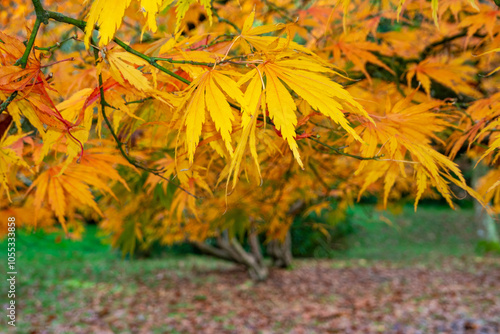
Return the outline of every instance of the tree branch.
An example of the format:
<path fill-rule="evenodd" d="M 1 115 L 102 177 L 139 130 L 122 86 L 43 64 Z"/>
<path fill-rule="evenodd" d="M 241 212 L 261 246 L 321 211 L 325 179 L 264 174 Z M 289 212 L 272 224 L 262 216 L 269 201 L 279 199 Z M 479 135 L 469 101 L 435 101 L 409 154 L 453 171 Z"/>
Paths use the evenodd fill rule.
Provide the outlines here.
<path fill-rule="evenodd" d="M 37 17 L 35 21 L 35 23 L 26 47 L 25 51 L 22 57 L 16 61 L 15 66 L 19 66 L 24 69 L 27 65 L 28 59 L 34 44 L 36 37 L 37 34 L 41 24 L 41 19 Z"/>
<path fill-rule="evenodd" d="M 87 24 L 85 21 L 83 21 L 68 17 L 63 14 L 57 12 L 47 11 L 46 12 L 48 15 L 49 19 L 51 19 L 55 21 L 72 25 L 78 28 L 83 31 L 85 31 L 85 28 Z"/>
<path fill-rule="evenodd" d="M 335 152 L 335 154 L 342 155 L 360 160 L 377 160 L 384 156 L 385 155 L 379 155 L 371 157 L 364 157 L 347 153 L 341 151 L 341 149 L 324 143 L 313 137 L 308 137 L 308 139 L 313 141 L 325 147 L 326 147 Z"/>
<path fill-rule="evenodd" d="M 229 253 L 225 250 L 224 249 L 215 247 L 205 243 L 206 242 L 193 242 L 191 243 L 204 253 L 211 255 L 218 258 L 224 259 L 230 261 L 234 261 L 234 260 Z"/>
<path fill-rule="evenodd" d="M 47 19 L 40 0 L 33 0 L 33 4 L 35 8 L 36 16 L 37 16 L 35 22 L 33 29 L 31 32 L 25 51 L 20 59 L 17 60 L 14 65 L 19 66 L 24 69 L 26 68 L 28 62 L 29 56 L 33 48 L 34 43 L 39 29 L 42 22 L 46 24 Z M 6 110 L 9 105 L 15 98 L 18 94 L 18 91 L 14 91 L 0 106 L 0 113 Z"/>
<path fill-rule="evenodd" d="M 48 24 L 48 21 L 49 17 L 47 12 L 43 7 L 41 0 L 32 0 L 33 6 L 34 4 L 35 12 L 38 20 L 39 19 L 42 23 L 47 24 Z"/>
<path fill-rule="evenodd" d="M 121 154 L 129 163 L 135 167 L 157 176 L 170 183 L 187 194 L 199 200 L 199 197 L 193 194 L 181 186 L 175 183 L 171 180 L 163 176 L 160 170 L 154 169 L 144 166 L 140 164 L 126 153 L 122 143 L 115 132 L 106 114 L 106 107 L 113 107 L 107 103 L 104 96 L 104 92 L 102 74 L 99 74 L 98 79 L 99 88 L 100 92 L 100 99 L 101 111 L 105 122 L 111 134 L 114 139 Z M 94 49 L 94 56 L 97 62 L 98 56 L 98 50 Z"/>
<path fill-rule="evenodd" d="M 173 72 L 158 64 L 157 63 L 154 57 L 150 57 L 132 48 L 124 42 L 119 39 L 115 37 L 113 41 L 120 46 L 126 51 L 139 57 L 147 61 L 154 67 L 188 85 L 192 82 L 188 80 Z"/>

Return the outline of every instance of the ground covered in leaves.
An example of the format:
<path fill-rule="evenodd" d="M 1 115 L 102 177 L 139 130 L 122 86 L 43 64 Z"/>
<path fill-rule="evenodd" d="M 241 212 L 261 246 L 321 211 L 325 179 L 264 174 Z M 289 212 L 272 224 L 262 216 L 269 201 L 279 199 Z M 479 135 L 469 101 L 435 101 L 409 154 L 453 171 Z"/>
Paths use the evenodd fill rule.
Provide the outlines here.
<path fill-rule="evenodd" d="M 348 242 L 349 247 L 346 251 L 331 254 L 333 259 L 298 259 L 292 270 L 273 270 L 268 281 L 259 284 L 251 282 L 243 268 L 202 256 L 164 254 L 148 259 L 131 260 L 120 256 L 101 243 L 102 239 L 94 227 L 89 229 L 81 242 L 72 242 L 52 233 L 19 234 L 16 240 L 18 275 L 16 303 L 19 307 L 16 329 L 6 329 L 5 318 L 0 323 L 0 333 L 66 334 L 135 333 L 194 333 L 199 334 L 298 333 L 500 333 L 500 256 L 481 256 L 474 251 L 477 240 L 471 223 L 472 211 L 452 212 L 444 209 L 423 207 L 416 216 L 410 210 L 399 216 L 388 215 L 382 220 L 379 213 L 366 209 L 355 211 L 353 218 L 356 232 Z M 0 294 L 2 309 L 7 305 L 6 294 Z M 8 291 L 6 280 L 0 280 L 1 291 Z M 5 242 L 0 244 L 2 251 L 7 248 Z M 382 223 L 389 218 L 393 224 Z"/>
<path fill-rule="evenodd" d="M 213 269 L 191 263 L 189 268 L 178 270 L 159 270 L 149 277 L 136 276 L 133 281 L 86 284 L 73 283 L 72 289 L 65 289 L 59 296 L 58 302 L 62 307 L 58 314 L 48 312 L 54 305 L 41 304 L 35 307 L 39 310 L 28 315 L 21 311 L 20 322 L 29 323 L 29 333 L 253 333 L 500 333 L 500 258 L 444 258 L 433 264 L 420 265 L 416 263 L 410 267 L 402 267 L 388 263 L 378 263 L 334 261 L 302 261 L 292 270 L 274 270 L 268 282 L 255 284 L 248 280 L 246 273 L 238 268 L 225 266 Z M 29 289 L 28 294 L 36 299 L 37 289 Z M 76 303 L 80 308 L 70 307 Z M 82 290 L 75 294 L 74 289 Z"/>

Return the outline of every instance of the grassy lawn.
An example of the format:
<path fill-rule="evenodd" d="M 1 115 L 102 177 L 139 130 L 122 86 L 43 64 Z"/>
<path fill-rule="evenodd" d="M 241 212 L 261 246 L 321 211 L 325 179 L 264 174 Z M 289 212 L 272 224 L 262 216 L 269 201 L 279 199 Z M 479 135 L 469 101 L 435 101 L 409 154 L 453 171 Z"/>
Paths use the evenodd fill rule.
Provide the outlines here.
<path fill-rule="evenodd" d="M 84 304 L 92 299 L 92 295 L 103 293 L 133 295 L 137 289 L 137 284 L 146 284 L 152 287 L 158 284 L 158 276 L 163 272 L 175 272 L 178 276 L 189 275 L 192 270 L 222 268 L 230 265 L 207 257 L 189 255 L 183 256 L 171 256 L 162 258 L 142 260 L 130 260 L 122 257 L 120 253 L 103 243 L 103 238 L 98 238 L 98 232 L 95 226 L 89 226 L 80 241 L 67 240 L 59 234 L 47 234 L 42 231 L 32 234 L 21 232 L 16 237 L 16 253 L 18 273 L 17 292 L 17 300 L 20 304 L 21 310 L 18 314 L 19 318 L 17 329 L 19 333 L 29 333 L 30 323 L 23 320 L 42 311 L 54 325 L 65 320 L 64 313 L 79 309 Z M 1 254 L 6 258 L 6 241 L 0 243 Z M 1 280 L 0 287 L 2 291 L 7 291 L 7 281 Z M 6 305 L 6 293 L 1 293 L 0 304 Z M 5 323 L 3 318 L 0 328 L 4 328 Z"/>
<path fill-rule="evenodd" d="M 353 210 L 352 219 L 356 233 L 349 236 L 347 241 L 349 248 L 344 252 L 333 253 L 335 257 L 346 258 L 355 258 L 377 260 L 405 261 L 412 260 L 426 260 L 435 256 L 461 256 L 474 254 L 476 245 L 479 240 L 477 232 L 478 228 L 473 219 L 474 214 L 472 209 L 462 209 L 452 210 L 447 207 L 420 205 L 416 213 L 412 206 L 406 206 L 396 214 L 386 211 L 377 211 L 371 206 L 358 205 Z"/>
<path fill-rule="evenodd" d="M 479 258 L 474 252 L 477 238 L 471 210 L 453 211 L 443 208 L 421 206 L 416 214 L 408 207 L 399 215 L 375 211 L 371 206 L 359 206 L 354 209 L 353 216 L 356 233 L 348 237 L 349 249 L 332 253 L 334 259 L 320 261 L 304 259 L 299 260 L 294 270 L 273 272 L 271 279 L 278 277 L 293 291 L 302 284 L 316 284 L 303 287 L 310 305 L 304 312 L 302 303 L 295 305 L 294 299 L 284 300 L 288 290 L 283 291 L 283 295 L 276 295 L 275 278 L 266 284 L 255 285 L 247 279 L 246 273 L 230 264 L 203 256 L 189 255 L 167 255 L 160 258 L 132 260 L 123 257 L 102 242 L 95 227 L 89 227 L 81 241 L 72 241 L 39 231 L 35 234 L 19 233 L 17 237 L 17 274 L 18 333 L 40 332 L 57 333 L 258 333 L 283 333 L 305 327 L 307 333 L 321 333 L 327 322 L 350 317 L 344 304 L 359 297 L 346 297 L 341 290 L 342 285 L 363 277 L 370 281 L 373 277 L 373 270 L 386 273 L 375 279 L 373 286 L 359 281 L 359 289 L 367 289 L 377 298 L 394 292 L 394 287 L 411 281 L 415 270 L 425 269 L 431 286 L 439 286 L 448 276 L 440 276 L 441 269 L 445 267 L 457 275 L 457 286 L 463 284 L 476 294 L 485 294 L 483 307 L 500 306 L 500 286 L 485 286 L 486 291 L 478 290 L 475 281 L 483 279 L 474 272 L 483 274 L 492 269 L 495 276 L 500 273 L 500 261 L 496 258 Z M 417 290 L 407 298 L 417 307 L 425 308 L 428 302 L 435 297 L 432 291 Z M 243 304 L 253 300 L 259 307 L 254 310 L 251 305 L 247 315 L 240 309 Z M 392 314 L 394 301 L 386 300 L 386 314 Z M 268 309 L 265 324 L 255 315 Z M 325 305 L 331 306 L 334 315 L 325 315 L 323 311 Z M 0 280 L 1 291 L 7 291 L 7 280 Z M 378 325 L 381 329 L 393 320 L 380 320 Z M 6 293 L 1 293 L 0 304 L 7 305 Z M 462 281 L 463 272 L 470 272 L 470 281 Z M 0 243 L 1 255 L 6 253 L 6 241 Z M 407 267 L 411 272 L 399 272 L 393 267 Z M 477 310 L 473 309 L 464 313 L 472 316 Z M 240 326 L 247 326 L 248 331 L 239 331 Z M 3 317 L 0 332 L 6 327 Z M 240 322 L 248 316 L 249 324 Z M 315 275 L 308 276 L 314 266 Z M 338 285 L 339 291 L 330 291 Z M 155 304 L 163 313 L 157 313 Z M 298 313 L 288 314 L 295 309 Z"/>

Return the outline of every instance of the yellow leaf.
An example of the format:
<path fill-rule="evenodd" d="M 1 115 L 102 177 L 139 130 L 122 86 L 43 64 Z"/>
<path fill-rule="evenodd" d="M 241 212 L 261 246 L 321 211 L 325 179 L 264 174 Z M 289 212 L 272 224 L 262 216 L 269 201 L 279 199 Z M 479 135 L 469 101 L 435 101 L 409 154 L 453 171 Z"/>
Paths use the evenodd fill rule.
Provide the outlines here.
<path fill-rule="evenodd" d="M 85 31 L 85 45 L 88 50 L 95 25 L 99 27 L 99 46 L 105 46 L 113 39 L 114 35 L 121 25 L 126 9 L 131 5 L 131 0 L 94 0 L 87 18 L 87 25 Z M 141 10 L 146 18 L 146 23 L 142 30 L 149 28 L 152 32 L 156 32 L 157 28 L 156 19 L 156 15 L 162 7 L 164 3 L 170 4 L 174 0 L 135 0 L 139 2 Z M 201 0 L 202 3 L 210 14 L 211 21 L 211 14 L 209 2 L 207 6 L 207 0 Z M 191 4 L 194 0 L 179 0 L 178 6 L 184 5 L 186 1 Z M 185 10 L 187 11 L 189 4 Z"/>
<path fill-rule="evenodd" d="M 473 97 L 478 98 L 482 97 L 482 94 L 471 86 L 469 82 L 474 82 L 474 76 L 477 72 L 477 68 L 463 64 L 464 59 L 458 58 L 451 61 L 444 59 L 428 59 L 410 68 L 407 74 L 408 87 L 409 85 L 411 88 L 411 81 L 414 75 L 416 74 L 418 80 L 422 83 L 426 92 L 430 97 L 430 79 L 431 79 L 451 89 L 456 93 L 459 93 Z"/>
<path fill-rule="evenodd" d="M 38 214 L 46 202 L 48 204 L 57 217 L 59 222 L 65 227 L 66 217 L 71 217 L 75 207 L 89 207 L 102 217 L 102 213 L 94 200 L 94 197 L 90 189 L 91 187 L 102 192 L 105 192 L 116 198 L 110 186 L 110 181 L 117 181 L 121 183 L 128 189 L 125 182 L 113 167 L 113 164 L 129 164 L 121 157 L 106 153 L 109 152 L 114 152 L 114 149 L 108 149 L 99 147 L 91 149 L 84 155 L 80 164 L 72 163 L 67 167 L 64 173 L 61 173 L 62 166 L 55 166 L 41 173 L 32 184 L 27 192 L 36 188 L 34 204 L 35 214 L 35 223 L 38 218 Z"/>
<path fill-rule="evenodd" d="M 259 176 L 262 180 L 256 147 L 256 139 L 255 132 L 256 124 L 259 112 L 261 110 L 263 93 L 261 82 L 259 77 L 254 77 L 250 82 L 246 90 L 244 97 L 248 109 L 245 110 L 242 119 L 242 124 L 243 128 L 241 138 L 235 150 L 235 152 L 229 168 L 226 186 L 226 192 L 230 179 L 233 178 L 232 188 L 235 188 L 245 150 L 248 142 L 251 155 L 254 161 Z"/>
<path fill-rule="evenodd" d="M 152 32 L 156 32 L 157 28 L 156 22 L 156 18 L 155 17 L 159 10 L 163 2 L 163 0 L 141 0 L 141 9 L 143 13 L 147 18 L 147 24 L 144 26 L 143 31 L 147 26 Z"/>
<path fill-rule="evenodd" d="M 435 25 L 439 28 L 438 17 L 438 0 L 432 0 L 431 4 L 432 10 L 432 14 L 434 21 Z"/>
<path fill-rule="evenodd" d="M 5 191 L 10 202 L 9 189 L 7 185 L 7 179 L 8 173 L 11 169 L 12 165 L 20 166 L 30 169 L 29 165 L 11 148 L 8 147 L 30 134 L 24 134 L 14 135 L 8 136 L 8 131 L 5 131 L 3 138 L 0 138 L 0 183 Z"/>
<path fill-rule="evenodd" d="M 64 226 L 65 220 L 64 216 L 66 207 L 65 196 L 64 196 L 62 187 L 60 183 L 59 178 L 55 177 L 52 177 L 47 190 L 48 196 L 48 201 L 52 209 L 55 213 L 60 223 Z"/>
<path fill-rule="evenodd" d="M 282 136 L 287 142 L 300 166 L 303 167 L 298 150 L 298 146 L 295 140 L 295 128 L 297 124 L 296 105 L 285 84 L 292 90 L 309 103 L 312 108 L 329 117 L 357 140 L 362 141 L 360 137 L 349 124 L 343 113 L 344 108 L 361 115 L 370 120 L 370 118 L 362 106 L 340 85 L 332 81 L 327 77 L 317 72 L 336 73 L 329 69 L 308 58 L 298 57 L 290 59 L 286 57 L 286 59 L 266 62 L 240 79 L 240 85 L 251 79 L 260 78 L 261 73 L 266 77 L 265 100 L 269 114 L 275 125 L 276 129 L 280 131 Z M 285 54 L 289 56 L 293 54 Z"/>
<path fill-rule="evenodd" d="M 109 62 L 110 66 L 111 74 L 116 81 L 123 85 L 124 83 L 124 79 L 134 87 L 143 92 L 151 92 L 153 89 L 149 82 L 142 72 L 131 65 L 129 63 L 140 65 L 147 65 L 147 62 L 136 56 L 126 52 L 117 52 L 111 51 L 106 54 L 106 58 Z"/>
<path fill-rule="evenodd" d="M 103 46 L 108 44 L 121 24 L 125 11 L 131 3 L 131 0 L 94 0 L 87 18 L 87 25 L 85 31 L 85 45 L 88 50 L 95 24 L 99 27 L 99 33 L 100 37 L 99 46 Z"/>
<path fill-rule="evenodd" d="M 230 135 L 232 128 L 232 123 L 234 119 L 231 108 L 221 90 L 216 86 L 214 81 L 211 80 L 207 82 L 205 93 L 205 102 L 211 117 L 215 124 L 217 131 L 221 133 L 223 139 L 226 145 L 226 148 L 232 156 L 231 136 Z"/>
<path fill-rule="evenodd" d="M 204 73 L 193 81 L 190 86 L 182 104 L 179 107 L 178 112 L 184 111 L 184 117 L 183 122 L 186 127 L 186 143 L 189 160 L 189 164 L 193 162 L 195 150 L 200 140 L 200 136 L 202 132 L 202 126 L 206 119 L 205 115 L 207 111 L 217 130 L 221 135 L 227 150 L 232 156 L 233 150 L 231 144 L 231 138 L 232 124 L 234 120 L 233 112 L 227 100 L 226 95 L 239 102 L 243 109 L 245 109 L 245 102 L 243 96 L 236 83 L 227 76 L 215 70 L 209 70 Z"/>
<path fill-rule="evenodd" d="M 185 108 L 185 114 L 183 122 L 186 126 L 186 143 L 188 152 L 189 162 L 192 163 L 194 159 L 194 153 L 199 142 L 203 124 L 205 121 L 205 109 L 204 90 L 206 83 L 207 74 L 204 74 L 196 80 L 192 82 L 191 87 L 187 95 L 188 100 L 187 105 L 182 105 L 181 108 Z"/>
<path fill-rule="evenodd" d="M 295 103 L 288 91 L 278 78 L 275 72 L 266 67 L 266 79 L 267 79 L 265 92 L 266 102 L 269 111 L 269 115 L 273 121 L 277 130 L 280 131 L 284 139 L 288 142 L 289 146 L 292 151 L 295 158 L 301 167 L 304 168 L 298 150 L 298 146 L 295 140 L 295 126 L 297 123 L 297 118 L 295 113 L 296 107 Z"/>

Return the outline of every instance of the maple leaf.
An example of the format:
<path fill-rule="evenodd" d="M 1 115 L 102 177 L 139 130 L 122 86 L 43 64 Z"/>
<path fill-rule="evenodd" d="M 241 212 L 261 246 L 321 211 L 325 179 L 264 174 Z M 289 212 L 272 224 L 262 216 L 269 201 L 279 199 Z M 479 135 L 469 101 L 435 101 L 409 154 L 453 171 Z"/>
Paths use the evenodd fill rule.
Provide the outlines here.
<path fill-rule="evenodd" d="M 88 50 L 95 24 L 99 27 L 99 36 L 100 34 L 99 46 L 103 46 L 108 44 L 121 24 L 125 11 L 131 3 L 131 0 L 95 0 L 92 4 L 90 11 L 87 18 L 87 23 L 85 31 L 85 45 Z"/>
<path fill-rule="evenodd" d="M 234 81 L 224 74 L 224 71 L 208 70 L 194 80 L 188 88 L 184 100 L 178 109 L 178 112 L 184 112 L 183 123 L 186 127 L 185 136 L 187 150 L 189 162 L 193 162 L 195 150 L 200 140 L 200 136 L 202 132 L 202 126 L 206 120 L 206 113 L 209 113 L 211 121 L 214 123 L 217 130 L 221 135 L 227 149 L 232 155 L 231 137 L 232 123 L 234 120 L 234 116 L 225 94 L 241 104 L 244 110 L 245 104 L 242 93 Z"/>
<path fill-rule="evenodd" d="M 93 117 L 93 109 L 88 105 L 84 107 L 87 100 L 92 91 L 89 87 L 77 92 L 55 108 L 60 111 L 62 117 L 69 123 L 73 124 L 70 129 L 64 128 L 62 129 L 55 127 L 48 128 L 43 135 L 43 145 L 37 163 L 40 163 L 43 159 L 53 147 L 62 137 L 66 137 L 67 149 L 67 157 L 66 161 L 61 169 L 60 173 L 63 173 L 76 156 L 83 154 L 83 146 L 88 139 Z"/>
<path fill-rule="evenodd" d="M 99 46 L 105 46 L 112 40 L 116 32 L 121 25 L 126 10 L 131 4 L 132 0 L 93 0 L 87 19 L 87 23 L 85 31 L 85 45 L 88 50 L 91 36 L 96 24 L 99 28 Z M 162 6 L 173 3 L 173 0 L 167 0 L 165 4 L 163 0 L 134 0 L 134 2 L 138 2 L 141 10 L 147 18 L 146 24 L 143 29 L 149 28 L 152 32 L 156 32 L 157 28 L 156 19 L 156 15 Z M 176 9 L 177 15 L 176 32 L 180 27 L 180 23 L 191 4 L 198 2 L 204 6 L 211 21 L 212 20 L 211 3 L 209 0 L 178 0 Z M 89 0 L 85 0 L 87 3 Z"/>
<path fill-rule="evenodd" d="M 114 94 L 113 91 L 120 91 L 120 86 L 129 90 L 132 88 L 135 94 L 144 97 L 153 97 L 172 107 L 174 97 L 164 92 L 158 90 L 152 86 L 146 77 L 137 67 L 145 67 L 150 64 L 143 59 L 137 56 L 127 52 L 118 51 L 114 49 L 107 52 L 103 53 L 103 57 L 97 67 L 98 73 L 102 73 L 105 64 L 109 64 L 110 73 L 112 78 L 108 78 L 103 84 L 103 91 L 107 93 L 106 102 L 112 102 L 111 106 L 120 110 L 131 117 L 136 118 L 128 109 L 119 95 L 124 94 Z M 97 87 L 89 98 L 89 102 L 94 101 L 100 97 L 100 87 Z M 153 72 L 153 78 L 156 84 L 156 72 Z"/>
<path fill-rule="evenodd" d="M 469 6 L 476 11 L 480 11 L 480 9 L 474 0 L 440 0 L 439 4 L 438 15 L 439 19 L 447 10 L 451 10 L 450 11 L 457 21 L 459 20 L 459 13 L 467 10 L 467 6 Z"/>
<path fill-rule="evenodd" d="M 135 65 L 144 66 L 149 64 L 146 61 L 134 55 L 127 52 L 123 52 L 112 50 L 105 53 L 105 61 L 110 64 L 110 72 L 112 76 L 119 84 L 124 85 L 124 80 L 125 80 L 140 91 L 149 92 L 153 90 L 153 88 L 143 73 L 134 66 Z"/>
<path fill-rule="evenodd" d="M 411 82 L 414 77 L 421 83 L 428 96 L 430 97 L 431 89 L 431 79 L 451 89 L 456 93 L 478 98 L 482 96 L 480 93 L 469 84 L 475 81 L 474 76 L 477 72 L 477 68 L 468 65 L 464 65 L 464 58 L 457 58 L 449 61 L 442 59 L 427 59 L 418 64 L 416 64 L 409 68 L 407 75 L 408 86 L 411 87 Z"/>
<path fill-rule="evenodd" d="M 339 125 L 357 140 L 362 140 L 352 128 L 342 112 L 345 108 L 353 112 L 370 118 L 361 105 L 353 99 L 351 95 L 338 84 L 332 81 L 321 73 L 337 74 L 334 71 L 311 59 L 291 53 L 285 53 L 275 60 L 268 60 L 247 74 L 239 82 L 240 86 L 253 77 L 265 78 L 265 101 L 269 115 L 277 129 L 288 143 L 299 165 L 303 167 L 295 137 L 296 137 L 295 128 L 297 124 L 296 105 L 286 86 L 296 93 L 310 104 L 312 108 L 327 116 Z"/>
<path fill-rule="evenodd" d="M 113 164 L 117 164 L 129 165 L 122 157 L 115 157 L 108 153 L 116 151 L 101 152 L 95 150 L 91 150 L 85 153 L 81 160 L 80 164 L 73 163 L 68 166 L 54 166 L 41 173 L 35 180 L 27 191 L 28 193 L 34 189 L 36 189 L 34 194 L 35 224 L 38 219 L 38 215 L 42 208 L 45 202 L 48 204 L 66 231 L 66 215 L 71 216 L 75 208 L 79 206 L 89 207 L 101 216 L 103 215 L 95 201 L 91 191 L 91 187 L 108 194 L 115 198 L 116 197 L 109 185 L 110 180 L 121 182 L 128 189 L 125 182 L 113 168 Z"/>
<path fill-rule="evenodd" d="M 384 69 L 394 75 L 394 71 L 376 57 L 372 52 L 376 51 L 384 53 L 388 53 L 387 48 L 378 44 L 366 41 L 367 32 L 361 31 L 347 34 L 342 34 L 339 39 L 330 46 L 325 47 L 324 50 L 332 50 L 334 56 L 334 60 L 339 60 L 341 54 L 353 63 L 356 68 L 362 71 L 371 83 L 371 77 L 366 69 L 366 63 L 372 63 Z"/>
<path fill-rule="evenodd" d="M 422 195 L 429 185 L 434 186 L 448 203 L 453 208 L 448 181 L 452 182 L 467 190 L 472 196 L 482 202 L 480 195 L 468 187 L 457 165 L 448 158 L 431 147 L 431 140 L 442 141 L 434 134 L 443 130 L 448 123 L 430 110 L 442 105 L 442 101 L 433 101 L 412 106 L 412 100 L 417 90 L 391 107 L 390 99 L 387 100 L 385 117 L 373 117 L 375 124 L 367 122 L 356 129 L 368 145 L 362 145 L 361 150 L 362 156 L 371 156 L 384 155 L 383 161 L 389 162 L 384 166 L 374 166 L 381 162 L 371 161 L 362 161 L 356 173 L 358 176 L 364 169 L 368 171 L 363 175 L 364 183 L 358 195 L 358 200 L 366 189 L 380 178 L 384 177 L 384 205 L 387 205 L 388 194 L 400 175 L 406 177 L 406 171 L 405 164 L 414 165 L 417 184 L 417 189 L 415 203 L 415 210 Z"/>
<path fill-rule="evenodd" d="M 480 178 L 478 182 L 477 189 L 478 193 L 484 196 L 486 203 L 491 203 L 496 209 L 497 213 L 500 208 L 500 169 L 492 169 L 487 172 L 487 174 Z"/>
<path fill-rule="evenodd" d="M 479 161 L 480 161 L 485 158 L 489 155 L 493 153 L 495 153 L 492 158 L 492 162 L 496 162 L 500 157 L 500 135 L 496 135 L 492 138 L 493 140 L 489 147 L 484 153 L 481 157 Z M 497 120 L 497 121 L 491 124 L 491 127 L 494 128 L 500 127 L 500 121 Z M 488 131 L 489 129 L 485 130 Z"/>
<path fill-rule="evenodd" d="M 459 25 L 460 28 L 467 28 L 467 38 L 465 46 L 467 46 L 471 37 L 484 27 L 489 36 L 493 39 L 495 28 L 496 30 L 496 19 L 500 13 L 499 9 L 493 9 L 487 5 L 481 4 L 480 6 L 481 10 L 478 14 L 472 15 L 463 18 Z"/>
<path fill-rule="evenodd" d="M 260 179 L 262 184 L 262 179 L 257 151 L 256 148 L 256 127 L 258 115 L 261 111 L 264 104 L 263 93 L 263 89 L 260 76 L 254 76 L 250 81 L 245 92 L 244 97 L 247 107 L 244 111 L 242 118 L 242 133 L 241 138 L 235 150 L 234 156 L 229 167 L 226 186 L 226 193 L 231 178 L 233 178 L 233 189 L 235 188 L 240 167 L 247 144 L 249 145 L 250 152 Z M 219 181 L 224 177 L 224 173 L 222 173 L 219 179 Z"/>
<path fill-rule="evenodd" d="M 0 51 L 2 55 L 0 58 L 0 64 L 5 67 L 8 64 L 13 65 L 17 60 L 21 58 L 26 48 L 22 41 L 14 37 L 8 35 L 0 31 L 0 40 L 4 41 L 0 45 Z"/>
<path fill-rule="evenodd" d="M 30 121 L 41 133 L 46 132 L 42 124 L 68 132 L 72 128 L 73 124 L 67 122 L 57 109 L 46 89 L 53 90 L 49 85 L 42 70 L 42 66 L 39 59 L 33 56 L 28 58 L 27 66 L 24 68 L 15 65 L 14 57 L 20 54 L 22 49 L 26 47 L 20 41 L 15 38 L 2 34 L 0 37 L 4 38 L 12 43 L 10 47 L 0 42 L 0 50 L 4 58 L 13 63 L 11 64 L 0 66 L 0 97 L 15 92 L 21 93 L 22 98 L 28 101 L 31 107 L 26 108 L 27 104 L 17 100 L 12 103 L 13 113 L 15 118 L 16 124 L 20 124 L 19 116 L 22 114 L 27 117 Z"/>
<path fill-rule="evenodd" d="M 265 25 L 254 27 L 253 26 L 255 18 L 255 10 L 253 10 L 251 14 L 245 19 L 240 35 L 236 37 L 235 41 L 240 38 L 244 40 L 249 44 L 254 47 L 258 50 L 268 50 L 272 44 L 276 44 L 279 38 L 271 36 L 258 36 L 260 35 L 284 29 L 286 25 L 282 24 L 270 25 Z M 249 51 L 247 46 L 244 51 Z"/>
<path fill-rule="evenodd" d="M 30 134 L 24 134 L 14 135 L 8 136 L 8 131 L 5 131 L 0 139 L 0 183 L 3 189 L 6 193 L 10 202 L 11 200 L 8 186 L 7 177 L 9 172 L 13 166 L 20 166 L 30 170 L 29 166 L 24 160 L 11 146 L 15 143 L 21 140 Z"/>
<path fill-rule="evenodd" d="M 490 131 L 495 130 L 498 125 L 500 125 L 497 120 L 500 116 L 500 93 L 497 93 L 487 98 L 478 100 L 471 104 L 464 113 L 461 113 L 461 118 L 458 126 L 464 130 L 464 132 L 458 132 L 450 136 L 448 148 L 450 158 L 454 159 L 465 142 L 469 142 L 467 150 L 470 150 L 473 143 L 480 143 L 489 138 L 493 144 L 495 136 L 490 136 Z M 493 149 L 488 154 L 494 151 Z"/>
<path fill-rule="evenodd" d="M 177 2 L 176 11 L 176 15 L 177 19 L 176 24 L 176 32 L 178 31 L 181 25 L 181 22 L 191 5 L 198 2 L 204 7 L 207 12 L 210 22 L 211 25 L 212 23 L 212 16 L 211 1 L 209 0 L 178 0 Z M 168 1 L 173 2 L 173 0 Z"/>

